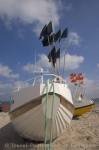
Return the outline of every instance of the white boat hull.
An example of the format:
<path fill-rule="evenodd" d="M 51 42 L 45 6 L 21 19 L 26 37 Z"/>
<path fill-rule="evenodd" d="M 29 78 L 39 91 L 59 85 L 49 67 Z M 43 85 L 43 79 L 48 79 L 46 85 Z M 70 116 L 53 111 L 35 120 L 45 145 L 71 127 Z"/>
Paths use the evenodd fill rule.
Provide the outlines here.
<path fill-rule="evenodd" d="M 49 91 L 48 89 L 48 93 L 47 95 L 45 90 L 45 94 L 43 90 L 43 92 L 44 94 L 28 102 L 21 106 L 15 101 L 16 102 L 18 107 L 15 108 L 15 103 L 10 113 L 11 119 L 16 131 L 23 137 L 31 140 L 38 141 L 44 141 L 46 137 L 46 139 L 48 142 L 51 138 L 52 140 L 56 138 L 63 132 L 66 127 L 66 125 L 70 123 L 72 119 L 73 115 L 73 106 L 70 99 L 70 102 L 65 99 L 62 94 L 55 92 L 54 94 L 51 90 Z M 21 93 L 20 91 L 19 95 L 22 97 Z M 64 90 L 67 88 L 65 86 Z M 62 91 L 63 95 L 64 93 L 64 91 Z M 17 98 L 15 97 L 16 99 L 13 100 L 17 100 Z M 49 87 L 50 89 L 50 84 Z M 54 87 L 55 89 L 55 84 Z M 44 91 L 44 88 L 43 89 Z"/>

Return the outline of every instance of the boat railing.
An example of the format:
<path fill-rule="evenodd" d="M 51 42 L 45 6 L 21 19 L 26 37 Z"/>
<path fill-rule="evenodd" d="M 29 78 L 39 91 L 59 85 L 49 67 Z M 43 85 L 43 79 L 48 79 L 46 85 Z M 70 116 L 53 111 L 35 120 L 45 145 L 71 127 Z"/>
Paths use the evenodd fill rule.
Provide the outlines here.
<path fill-rule="evenodd" d="M 48 79 L 50 83 L 50 81 L 53 82 L 66 84 L 66 80 L 65 80 L 60 76 L 55 74 L 47 73 L 42 73 L 38 75 L 35 75 L 37 76 L 30 79 L 26 80 L 22 82 L 22 86 L 20 83 L 19 86 L 16 88 L 15 88 L 14 92 L 19 91 L 20 91 L 20 89 L 30 86 L 35 86 L 37 84 L 45 84 L 47 81 Z"/>

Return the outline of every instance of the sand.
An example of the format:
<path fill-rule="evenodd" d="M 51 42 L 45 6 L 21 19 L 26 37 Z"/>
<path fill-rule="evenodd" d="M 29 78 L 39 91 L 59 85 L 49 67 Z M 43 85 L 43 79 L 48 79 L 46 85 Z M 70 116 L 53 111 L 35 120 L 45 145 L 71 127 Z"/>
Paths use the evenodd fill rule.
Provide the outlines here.
<path fill-rule="evenodd" d="M 53 149 L 56 150 L 99 150 L 99 105 L 97 105 L 95 109 L 91 112 L 84 115 L 78 119 L 76 119 L 72 120 L 71 124 L 65 129 L 62 135 L 53 142 Z M 15 131 L 11 123 L 8 113 L 0 113 L 0 150 L 13 150 L 17 149 L 18 150 L 43 150 L 44 145 L 42 144 L 35 144 L 28 141 L 23 140 Z"/>

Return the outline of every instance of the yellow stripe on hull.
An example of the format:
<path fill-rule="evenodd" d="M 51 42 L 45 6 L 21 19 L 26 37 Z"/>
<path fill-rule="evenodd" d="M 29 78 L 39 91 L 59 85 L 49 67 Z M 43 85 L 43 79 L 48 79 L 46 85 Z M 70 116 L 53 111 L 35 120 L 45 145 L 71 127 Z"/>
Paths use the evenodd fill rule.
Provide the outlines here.
<path fill-rule="evenodd" d="M 81 116 L 86 113 L 91 111 L 95 106 L 95 104 L 90 104 L 92 105 L 82 106 L 84 107 L 79 107 L 75 108 L 74 115 L 74 117 Z"/>

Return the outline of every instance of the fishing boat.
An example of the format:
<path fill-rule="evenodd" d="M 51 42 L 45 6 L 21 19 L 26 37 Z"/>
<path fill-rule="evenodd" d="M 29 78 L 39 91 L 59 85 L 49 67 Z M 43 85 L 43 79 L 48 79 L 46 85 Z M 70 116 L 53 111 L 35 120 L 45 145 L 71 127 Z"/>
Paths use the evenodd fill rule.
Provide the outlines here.
<path fill-rule="evenodd" d="M 45 141 L 45 143 L 50 140 L 52 141 L 53 140 L 60 136 L 60 135 L 71 121 L 74 113 L 74 108 L 72 96 L 71 92 L 66 82 L 67 81 L 62 78 L 62 76 L 57 73 L 57 62 L 59 62 L 60 56 L 60 48 L 56 48 L 55 42 L 60 42 L 63 38 L 67 38 L 67 27 L 64 31 L 59 30 L 57 33 L 53 32 L 52 22 L 49 22 L 49 24 L 44 26 L 44 27 L 41 32 L 40 37 L 41 43 L 42 41 L 43 46 L 47 46 L 50 47 L 48 53 L 48 58 L 49 62 L 52 66 L 52 70 L 54 70 L 50 73 L 44 73 L 43 69 L 42 68 L 38 74 L 36 71 L 36 76 L 33 81 L 32 84 L 26 87 L 18 88 L 12 95 L 14 102 L 14 103 L 11 107 L 10 115 L 12 122 L 13 125 L 15 129 L 19 134 L 21 136 L 27 139 L 29 139 L 35 141 Z"/>
<path fill-rule="evenodd" d="M 72 85 L 73 91 L 72 90 L 73 103 L 75 108 L 73 117 L 77 117 L 81 116 L 86 113 L 91 111 L 95 108 L 95 104 L 93 100 L 87 96 L 86 95 L 84 84 L 85 77 L 84 77 L 83 73 L 72 73 L 69 78 Z"/>

